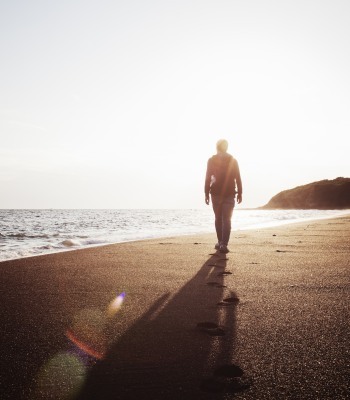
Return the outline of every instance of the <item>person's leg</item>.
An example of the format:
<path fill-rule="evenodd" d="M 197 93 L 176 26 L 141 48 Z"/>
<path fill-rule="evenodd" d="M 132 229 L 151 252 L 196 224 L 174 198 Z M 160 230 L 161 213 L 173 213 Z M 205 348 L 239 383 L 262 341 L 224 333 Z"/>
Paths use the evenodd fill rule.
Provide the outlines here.
<path fill-rule="evenodd" d="M 215 225 L 218 242 L 219 246 L 220 245 L 222 241 L 223 229 L 223 225 L 222 206 L 222 202 L 219 197 L 215 196 L 211 196 L 213 210 L 215 215 Z"/>
<path fill-rule="evenodd" d="M 233 199 L 229 198 L 230 199 L 224 199 L 224 200 L 222 204 L 222 244 L 227 247 L 230 238 L 231 228 L 231 220 L 235 202 L 234 197 Z"/>

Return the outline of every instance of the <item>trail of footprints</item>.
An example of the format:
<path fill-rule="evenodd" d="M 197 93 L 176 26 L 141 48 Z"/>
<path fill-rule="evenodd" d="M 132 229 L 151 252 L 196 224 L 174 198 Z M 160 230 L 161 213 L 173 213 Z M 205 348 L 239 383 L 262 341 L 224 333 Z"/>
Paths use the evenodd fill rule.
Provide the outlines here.
<path fill-rule="evenodd" d="M 248 389 L 251 385 L 250 381 L 243 377 L 244 371 L 238 366 L 234 364 L 230 364 L 228 365 L 223 365 L 214 370 L 213 376 L 203 380 L 200 387 L 201 390 L 212 393 L 227 392 L 236 393 Z M 226 335 L 224 327 L 212 322 L 201 322 L 197 324 L 197 329 L 211 336 L 218 337 Z M 216 305 L 225 307 L 239 304 L 239 298 L 233 295 L 233 296 L 225 298 Z M 215 281 L 208 281 L 206 285 L 217 288 L 227 288 L 227 286 Z M 207 264 L 211 267 L 220 267 L 225 268 L 225 265 L 220 265 L 220 261 L 227 261 L 229 258 L 220 258 L 217 263 Z M 223 271 L 216 274 L 219 276 L 231 275 L 233 273 L 229 271 Z M 217 253 L 213 253 L 209 255 L 213 255 L 217 255 Z"/>
<path fill-rule="evenodd" d="M 211 322 L 201 322 L 197 324 L 197 328 L 201 331 L 206 333 L 211 336 L 224 336 L 225 334 L 224 327 L 218 325 L 218 324 Z M 217 306 L 226 306 L 237 305 L 239 301 L 239 298 L 233 295 L 225 298 L 221 301 L 217 303 Z M 227 286 L 215 281 L 206 282 L 206 285 L 217 288 L 227 288 Z M 220 274 L 224 275 L 233 274 L 229 271 L 225 271 Z"/>

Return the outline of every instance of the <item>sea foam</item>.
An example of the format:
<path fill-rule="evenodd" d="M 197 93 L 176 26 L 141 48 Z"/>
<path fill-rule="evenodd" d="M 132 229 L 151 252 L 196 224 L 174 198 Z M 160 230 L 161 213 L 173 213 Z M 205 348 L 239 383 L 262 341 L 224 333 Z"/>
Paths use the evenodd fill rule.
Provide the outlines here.
<path fill-rule="evenodd" d="M 204 209 L 180 210 L 0 210 L 0 261 L 88 247 L 114 243 L 152 238 L 205 233 L 214 232 L 214 217 L 211 207 Z M 349 210 L 340 211 L 330 210 L 275 210 L 239 209 L 234 211 L 232 222 L 233 231 L 249 229 L 257 229 L 294 222 L 326 218 L 343 214 L 349 213 Z"/>

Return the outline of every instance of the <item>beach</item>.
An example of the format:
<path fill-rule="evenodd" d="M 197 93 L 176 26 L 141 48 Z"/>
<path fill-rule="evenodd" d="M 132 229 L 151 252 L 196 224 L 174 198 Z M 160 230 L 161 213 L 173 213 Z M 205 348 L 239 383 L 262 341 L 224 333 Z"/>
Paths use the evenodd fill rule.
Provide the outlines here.
<path fill-rule="evenodd" d="M 1 267 L 1 399 L 325 399 L 350 399 L 350 305 L 350 215 L 338 218 L 319 220 L 249 231 L 232 232 L 228 255 L 218 254 L 213 249 L 216 239 L 214 234 L 173 237 L 123 243 L 2 262 Z"/>

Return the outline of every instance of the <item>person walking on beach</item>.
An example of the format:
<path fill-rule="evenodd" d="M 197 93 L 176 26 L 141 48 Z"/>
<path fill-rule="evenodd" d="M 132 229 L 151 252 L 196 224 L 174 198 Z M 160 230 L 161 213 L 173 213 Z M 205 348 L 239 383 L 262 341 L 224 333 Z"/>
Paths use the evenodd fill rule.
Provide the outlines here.
<path fill-rule="evenodd" d="M 231 220 L 237 194 L 237 204 L 242 203 L 242 182 L 239 167 L 237 160 L 227 153 L 228 143 L 226 139 L 221 139 L 216 143 L 217 154 L 213 156 L 208 160 L 205 182 L 205 203 L 209 206 L 211 197 L 212 205 L 215 216 L 215 225 L 218 242 L 215 246 L 215 249 L 223 253 L 229 253 L 228 245 L 231 231 Z"/>

